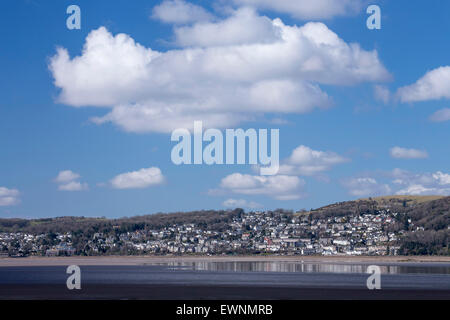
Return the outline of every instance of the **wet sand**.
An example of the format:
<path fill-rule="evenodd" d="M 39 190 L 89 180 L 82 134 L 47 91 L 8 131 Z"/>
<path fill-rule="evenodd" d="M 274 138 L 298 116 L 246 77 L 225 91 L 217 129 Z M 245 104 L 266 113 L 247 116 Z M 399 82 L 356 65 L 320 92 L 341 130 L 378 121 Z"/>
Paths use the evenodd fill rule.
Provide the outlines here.
<path fill-rule="evenodd" d="M 377 264 L 381 265 L 386 264 L 419 263 L 450 263 L 450 256 L 350 256 L 334 256 L 330 257 L 320 256 L 104 256 L 100 257 L 38 257 L 16 258 L 0 258 L 0 267 L 23 266 L 65 266 L 69 265 L 90 266 L 127 266 L 166 263 L 181 262 L 189 263 L 190 262 L 293 262 L 351 264 Z"/>
<path fill-rule="evenodd" d="M 450 300 L 450 292 L 442 290 L 402 290 L 398 289 L 378 290 L 334 288 L 309 288 L 249 286 L 217 286 L 175 285 L 87 285 L 80 290 L 69 291 L 64 285 L 0 285 L 0 300 L 89 300 L 102 300 L 106 299 L 121 300 L 233 300 L 241 301 L 246 300 L 420 300 Z"/>

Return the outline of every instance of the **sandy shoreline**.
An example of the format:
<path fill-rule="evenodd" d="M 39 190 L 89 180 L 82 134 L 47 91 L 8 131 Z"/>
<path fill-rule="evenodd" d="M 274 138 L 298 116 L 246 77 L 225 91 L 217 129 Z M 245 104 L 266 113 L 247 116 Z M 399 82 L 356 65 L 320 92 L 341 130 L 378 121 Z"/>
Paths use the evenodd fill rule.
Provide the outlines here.
<path fill-rule="evenodd" d="M 17 258 L 0 258 L 0 267 L 43 266 L 65 266 L 69 265 L 90 266 L 126 266 L 152 264 L 184 262 L 184 263 L 197 262 L 299 262 L 312 263 L 363 264 L 391 264 L 414 263 L 450 263 L 450 257 L 440 256 L 391 256 L 387 257 L 381 256 L 376 257 L 372 256 L 354 257 L 356 256 L 335 256 L 331 257 L 319 256 L 240 256 L 233 257 L 211 256 L 163 256 L 105 256 L 101 257 L 39 257 Z"/>

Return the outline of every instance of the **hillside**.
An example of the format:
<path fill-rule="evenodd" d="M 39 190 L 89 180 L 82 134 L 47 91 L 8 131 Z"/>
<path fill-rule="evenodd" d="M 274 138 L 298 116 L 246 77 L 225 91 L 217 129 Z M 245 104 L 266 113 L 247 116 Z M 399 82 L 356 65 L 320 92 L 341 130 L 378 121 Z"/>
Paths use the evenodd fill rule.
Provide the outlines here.
<path fill-rule="evenodd" d="M 393 196 L 391 197 L 384 197 L 363 199 L 337 203 L 322 207 L 311 211 L 305 214 L 311 214 L 316 217 L 339 216 L 345 216 L 360 215 L 366 213 L 376 214 L 382 210 L 388 210 L 399 213 L 412 220 L 411 222 L 417 227 L 422 227 L 427 230 L 440 230 L 447 229 L 450 223 L 450 197 L 432 196 Z"/>
<path fill-rule="evenodd" d="M 162 230 L 168 241 L 175 241 L 175 229 L 179 228 L 193 230 L 213 240 L 227 238 L 224 243 L 243 239 L 244 233 L 255 234 L 255 241 L 264 242 L 267 236 L 278 237 L 272 235 L 277 229 L 290 228 L 295 230 L 292 237 L 308 238 L 316 242 L 323 234 L 323 229 L 328 230 L 325 238 L 335 237 L 334 232 L 340 223 L 341 231 L 351 233 L 361 227 L 362 222 L 349 226 L 345 225 L 350 221 L 366 221 L 367 231 L 360 231 L 364 238 L 376 225 L 380 234 L 372 237 L 379 238 L 389 235 L 397 235 L 391 244 L 399 248 L 399 253 L 405 255 L 449 255 L 450 229 L 450 197 L 424 197 L 395 196 L 389 197 L 372 198 L 336 203 L 310 211 L 294 214 L 290 211 L 280 210 L 268 211 L 263 214 L 249 212 L 245 213 L 242 209 L 214 211 L 198 211 L 183 213 L 157 214 L 117 219 L 72 217 L 27 220 L 23 219 L 0 219 L 0 233 L 16 234 L 15 238 L 24 238 L 19 234 L 44 235 L 36 241 L 42 246 L 53 244 L 57 235 L 71 234 L 73 242 L 79 252 L 85 252 L 85 247 L 92 247 L 98 234 L 102 234 L 121 243 L 121 235 L 133 233 L 148 236 L 150 240 L 154 240 L 150 234 Z M 5 250 L 12 246 L 21 246 L 17 241 L 10 241 L 3 246 Z M 388 240 L 379 240 L 380 244 Z M 9 239 L 7 234 L 3 239 Z M 345 242 L 345 235 L 341 242 Z M 318 225 L 322 226 L 319 231 Z"/>
<path fill-rule="evenodd" d="M 367 198 L 350 201 L 341 202 L 332 204 L 307 212 L 297 213 L 300 214 L 313 214 L 317 216 L 341 216 L 368 213 L 375 213 L 380 210 L 390 209 L 400 212 L 406 212 L 410 209 L 414 208 L 418 208 L 429 203 L 446 203 L 450 197 L 436 196 L 405 196 L 397 195 L 395 196 L 388 196 L 373 198 Z"/>
<path fill-rule="evenodd" d="M 398 213 L 397 221 L 391 225 L 389 229 L 396 231 L 403 229 L 405 231 L 404 236 L 401 242 L 402 247 L 401 254 L 418 254 L 422 255 L 435 254 L 449 254 L 450 231 L 449 227 L 450 223 L 450 197 L 430 196 L 418 197 L 420 196 L 393 196 L 391 197 L 384 197 L 363 199 L 333 204 L 305 213 L 315 217 L 332 217 L 341 216 L 343 217 L 366 214 L 377 214 L 383 210 L 387 210 Z"/>
<path fill-rule="evenodd" d="M 182 212 L 165 214 L 161 213 L 156 214 L 116 219 L 78 217 L 64 217 L 28 220 L 24 219 L 0 219 L 0 232 L 20 232 L 33 234 L 54 233 L 62 233 L 71 232 L 92 234 L 100 231 L 104 232 L 114 229 L 123 232 L 139 230 L 147 228 L 158 228 L 180 224 L 193 224 L 210 228 L 216 230 L 222 229 L 232 216 L 242 214 L 243 209 L 239 209 L 232 211 L 215 211 L 211 210 L 207 211 Z"/>

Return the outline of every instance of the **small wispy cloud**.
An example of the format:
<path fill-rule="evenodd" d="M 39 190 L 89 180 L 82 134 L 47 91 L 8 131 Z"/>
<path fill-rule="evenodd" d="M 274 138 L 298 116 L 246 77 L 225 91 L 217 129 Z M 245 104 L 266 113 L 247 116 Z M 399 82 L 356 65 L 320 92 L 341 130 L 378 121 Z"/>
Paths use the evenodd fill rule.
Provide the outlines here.
<path fill-rule="evenodd" d="M 435 113 L 430 116 L 430 120 L 434 122 L 445 122 L 450 120 L 450 108 L 445 108 L 435 112 Z"/>
<path fill-rule="evenodd" d="M 425 159 L 429 157 L 427 151 L 423 150 L 414 149 L 410 149 L 399 147 L 394 147 L 390 149 L 390 154 L 392 158 L 399 159 Z"/>
<path fill-rule="evenodd" d="M 71 191 L 69 192 L 78 191 L 84 191 L 89 189 L 87 183 L 82 183 L 78 180 L 82 177 L 79 174 L 74 172 L 70 170 L 65 170 L 59 172 L 57 177 L 53 180 L 58 184 L 58 190 L 63 191 Z"/>
<path fill-rule="evenodd" d="M 16 205 L 21 202 L 20 201 L 19 196 L 20 196 L 20 192 L 16 189 L 9 189 L 5 187 L 0 187 L 0 206 L 11 206 Z"/>
<path fill-rule="evenodd" d="M 359 177 L 357 178 L 351 178 L 343 181 L 343 186 L 346 187 L 350 195 L 357 197 L 379 196 L 391 194 L 391 189 L 389 185 L 380 183 L 375 179 L 371 177 Z"/>
<path fill-rule="evenodd" d="M 253 209 L 262 208 L 262 205 L 258 203 L 252 201 L 248 201 L 243 199 L 229 199 L 225 201 L 224 201 L 222 205 L 227 208 L 246 208 Z"/>
<path fill-rule="evenodd" d="M 388 104 L 391 100 L 391 93 L 387 87 L 385 86 L 379 85 L 375 85 L 374 88 L 374 96 L 376 100 L 381 102 L 385 104 Z"/>
<path fill-rule="evenodd" d="M 220 185 L 222 189 L 236 194 L 247 195 L 262 195 L 271 197 L 277 200 L 286 201 L 299 199 L 303 197 L 304 195 L 303 189 L 306 183 L 304 180 L 296 176 L 279 175 L 273 176 L 258 176 L 236 173 L 227 176 L 223 178 Z"/>
<path fill-rule="evenodd" d="M 156 185 L 162 184 L 165 180 L 165 179 L 160 169 L 156 167 L 152 167 L 150 168 L 146 168 L 131 172 L 120 174 L 113 178 L 110 182 L 111 186 L 115 189 L 141 189 Z"/>

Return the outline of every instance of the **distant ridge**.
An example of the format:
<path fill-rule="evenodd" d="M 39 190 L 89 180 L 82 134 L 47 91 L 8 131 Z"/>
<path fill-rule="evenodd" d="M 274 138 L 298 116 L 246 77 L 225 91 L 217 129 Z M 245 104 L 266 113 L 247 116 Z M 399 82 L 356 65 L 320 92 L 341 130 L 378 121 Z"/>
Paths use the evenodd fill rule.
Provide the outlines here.
<path fill-rule="evenodd" d="M 359 201 L 367 201 L 371 200 L 375 201 L 380 204 L 390 203 L 395 202 L 402 202 L 406 200 L 408 202 L 412 202 L 410 203 L 417 204 L 424 203 L 441 199 L 445 198 L 445 196 L 421 196 L 401 195 L 395 195 L 391 196 L 383 196 L 379 197 L 369 198 L 360 199 Z"/>
<path fill-rule="evenodd" d="M 298 212 L 296 215 L 322 214 L 342 216 L 363 213 L 375 212 L 375 211 L 389 208 L 391 209 L 395 209 L 400 212 L 406 211 L 412 208 L 416 208 L 429 203 L 449 200 L 450 197 L 440 196 L 421 196 L 399 195 L 394 195 L 390 196 L 385 196 L 370 198 L 365 198 L 354 200 L 335 203 L 331 204 L 309 211 Z"/>

